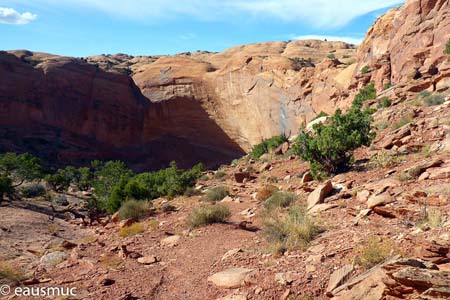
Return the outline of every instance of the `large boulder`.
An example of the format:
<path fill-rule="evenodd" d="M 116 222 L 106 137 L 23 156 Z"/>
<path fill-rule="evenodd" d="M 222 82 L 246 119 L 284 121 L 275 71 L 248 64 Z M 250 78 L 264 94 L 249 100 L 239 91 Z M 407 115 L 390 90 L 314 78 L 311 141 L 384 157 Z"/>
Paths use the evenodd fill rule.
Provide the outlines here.
<path fill-rule="evenodd" d="M 308 196 L 307 203 L 307 209 L 309 210 L 318 204 L 323 203 L 324 199 L 332 192 L 333 188 L 333 186 L 331 180 L 327 180 L 327 181 L 321 184 Z"/>

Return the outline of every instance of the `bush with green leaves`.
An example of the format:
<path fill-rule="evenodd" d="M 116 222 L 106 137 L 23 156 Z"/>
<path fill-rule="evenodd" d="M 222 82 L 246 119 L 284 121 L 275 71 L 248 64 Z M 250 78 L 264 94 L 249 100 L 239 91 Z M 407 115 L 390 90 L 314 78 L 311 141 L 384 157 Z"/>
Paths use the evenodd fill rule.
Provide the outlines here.
<path fill-rule="evenodd" d="M 295 196 L 291 193 L 279 191 L 275 191 L 264 203 L 264 207 L 268 210 L 272 210 L 278 208 L 285 208 L 290 206 L 295 200 Z"/>
<path fill-rule="evenodd" d="M 230 209 L 226 206 L 222 205 L 204 205 L 206 206 L 201 206 L 193 210 L 187 219 L 187 223 L 190 228 L 195 228 L 215 223 L 223 223 L 227 221 L 230 217 L 231 213 Z"/>
<path fill-rule="evenodd" d="M 374 137 L 374 133 L 371 131 L 372 111 L 368 109 L 363 110 L 363 101 L 373 97 L 372 86 L 369 86 L 361 91 L 355 99 L 351 108 L 345 114 L 338 109 L 327 124 L 315 124 L 313 134 L 302 130 L 299 135 L 294 146 L 294 153 L 299 156 L 304 160 L 310 162 L 310 167 L 312 174 L 317 180 L 346 170 L 353 159 L 352 155 L 354 150 L 362 146 L 369 146 Z"/>
<path fill-rule="evenodd" d="M 370 72 L 370 68 L 368 66 L 364 66 L 361 70 L 362 75 L 363 74 L 366 74 Z"/>
<path fill-rule="evenodd" d="M 353 101 L 353 106 L 362 106 L 363 102 L 367 100 L 376 99 L 377 95 L 375 87 L 375 85 L 372 81 L 370 84 L 361 89 L 355 97 Z"/>
<path fill-rule="evenodd" d="M 273 251 L 277 254 L 281 254 L 287 250 L 301 250 L 306 248 L 307 246 L 321 231 L 320 227 L 311 220 L 307 214 L 305 208 L 299 207 L 291 207 L 286 214 L 280 214 L 277 212 L 265 215 L 263 221 L 263 234 L 269 243 Z"/>
<path fill-rule="evenodd" d="M 445 98 L 443 95 L 439 94 L 431 94 L 433 95 L 429 95 L 423 98 L 423 101 L 425 106 L 433 106 L 442 104 L 445 102 Z"/>
<path fill-rule="evenodd" d="M 20 191 L 22 195 L 23 196 L 27 198 L 34 198 L 42 196 L 46 194 L 46 190 L 44 186 L 41 184 L 37 183 L 33 183 L 22 187 Z"/>
<path fill-rule="evenodd" d="M 287 138 L 285 135 L 278 135 L 265 140 L 259 144 L 255 145 L 249 155 L 253 158 L 258 158 L 262 156 L 264 154 L 274 150 L 278 147 L 289 140 Z"/>
<path fill-rule="evenodd" d="M 32 155 L 27 153 L 22 154 L 18 154 L 10 152 L 0 154 L 0 176 L 4 176 L 10 178 L 13 185 L 15 187 L 22 185 L 26 181 L 34 181 L 42 178 L 42 169 L 40 164 L 40 160 Z"/>
<path fill-rule="evenodd" d="M 149 202 L 145 201 L 129 200 L 124 203 L 123 204 L 118 211 L 118 215 L 120 219 L 120 220 L 131 219 L 137 219 L 145 216 L 149 214 L 151 206 Z"/>
<path fill-rule="evenodd" d="M 12 194 L 14 192 L 14 188 L 12 185 L 12 181 L 9 177 L 1 175 L 0 176 L 0 202 L 2 201 L 4 196 Z"/>
<path fill-rule="evenodd" d="M 378 108 L 385 108 L 390 107 L 392 103 L 391 104 L 391 100 L 387 97 L 383 97 L 379 103 L 378 104 Z"/>
<path fill-rule="evenodd" d="M 177 168 L 176 164 L 172 162 L 169 168 L 163 169 L 158 171 L 142 173 L 132 176 L 126 172 L 120 176 L 118 180 L 114 185 L 104 203 L 108 212 L 113 213 L 118 210 L 123 202 L 130 199 L 141 200 L 150 200 L 162 197 L 167 197 L 172 198 L 179 195 L 183 195 L 189 187 L 193 186 L 201 175 L 203 170 L 202 164 L 199 164 L 188 170 L 182 170 Z"/>
<path fill-rule="evenodd" d="M 206 191 L 205 195 L 202 197 L 202 201 L 213 202 L 221 201 L 222 200 L 229 195 L 229 191 L 226 187 L 220 186 L 209 189 L 209 190 Z"/>

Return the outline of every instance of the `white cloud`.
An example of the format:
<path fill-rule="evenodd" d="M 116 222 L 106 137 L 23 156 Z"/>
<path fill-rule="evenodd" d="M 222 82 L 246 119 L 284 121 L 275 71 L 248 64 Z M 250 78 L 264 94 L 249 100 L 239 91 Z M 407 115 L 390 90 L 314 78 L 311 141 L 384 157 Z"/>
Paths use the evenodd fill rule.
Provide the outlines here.
<path fill-rule="evenodd" d="M 67 6 L 96 9 L 114 16 L 119 16 L 141 21 L 149 21 L 174 17 L 182 15 L 209 20 L 231 20 L 238 23 L 240 18 L 246 18 L 250 16 L 256 18 L 274 18 L 280 20 L 292 22 L 303 22 L 316 27 L 336 27 L 343 26 L 356 17 L 394 5 L 401 4 L 406 0 L 287 0 L 179 0 L 175 1 L 159 0 L 67 0 L 33 0 L 37 3 L 48 3 L 58 6 Z"/>
<path fill-rule="evenodd" d="M 9 24 L 13 24 L 20 25 L 27 24 L 36 19 L 38 15 L 28 12 L 20 13 L 15 10 L 11 8 L 0 7 L 0 23 Z"/>
<path fill-rule="evenodd" d="M 317 35 L 304 35 L 300 36 L 295 36 L 294 39 L 297 40 L 325 40 L 325 39 L 329 41 L 340 41 L 345 42 L 351 44 L 358 45 L 362 43 L 363 39 L 364 38 L 360 38 L 345 36 L 337 36 Z"/>

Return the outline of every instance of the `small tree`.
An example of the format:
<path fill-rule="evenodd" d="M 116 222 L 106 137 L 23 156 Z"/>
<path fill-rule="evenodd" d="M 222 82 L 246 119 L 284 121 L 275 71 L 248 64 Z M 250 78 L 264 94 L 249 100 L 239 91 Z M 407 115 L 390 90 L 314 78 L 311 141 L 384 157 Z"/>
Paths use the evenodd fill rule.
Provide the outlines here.
<path fill-rule="evenodd" d="M 8 152 L 0 155 L 0 175 L 10 178 L 15 188 L 19 186 L 26 181 L 33 181 L 42 178 L 42 171 L 39 159 L 30 154 L 26 153 L 18 155 L 14 153 Z"/>
<path fill-rule="evenodd" d="M 364 88 L 362 96 L 361 93 L 356 97 L 350 110 L 346 113 L 342 113 L 341 110 L 337 110 L 328 125 L 320 124 L 314 125 L 314 133 L 309 133 L 301 131 L 294 146 L 294 152 L 303 159 L 310 162 L 310 166 L 313 176 L 317 179 L 346 170 L 348 166 L 352 161 L 352 155 L 353 151 L 363 145 L 369 146 L 375 134 L 371 132 L 371 124 L 372 118 L 370 110 L 362 110 L 363 101 L 373 94 Z"/>

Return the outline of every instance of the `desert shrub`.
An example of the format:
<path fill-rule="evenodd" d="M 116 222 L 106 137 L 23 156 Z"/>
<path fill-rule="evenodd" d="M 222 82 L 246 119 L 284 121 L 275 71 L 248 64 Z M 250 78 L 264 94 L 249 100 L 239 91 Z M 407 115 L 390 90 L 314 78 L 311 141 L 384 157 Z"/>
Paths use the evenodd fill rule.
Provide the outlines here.
<path fill-rule="evenodd" d="M 44 186 L 40 184 L 36 183 L 32 183 L 21 188 L 20 193 L 21 191 L 22 196 L 26 197 L 27 198 L 33 198 L 42 196 L 46 194 L 46 190 Z"/>
<path fill-rule="evenodd" d="M 366 74 L 370 72 L 370 68 L 368 66 L 364 66 L 363 68 L 362 66 L 361 72 L 362 74 Z"/>
<path fill-rule="evenodd" d="M 227 221 L 231 215 L 231 212 L 227 206 L 221 205 L 209 205 L 207 206 L 201 206 L 193 210 L 189 216 L 188 215 L 187 222 L 188 226 L 192 228 L 196 228 L 202 226 L 215 223 L 223 223 Z"/>
<path fill-rule="evenodd" d="M 259 201 L 264 201 L 268 199 L 270 197 L 276 192 L 278 191 L 278 188 L 276 186 L 270 185 L 266 185 L 258 191 L 256 195 L 256 199 Z"/>
<path fill-rule="evenodd" d="M 365 87 L 361 89 L 360 90 L 353 101 L 353 105 L 362 105 L 364 101 L 374 99 L 376 99 L 376 93 L 375 84 L 372 82 Z"/>
<path fill-rule="evenodd" d="M 385 97 L 384 96 L 378 104 L 378 108 L 385 108 L 390 107 L 392 103 L 391 102 L 389 98 Z"/>
<path fill-rule="evenodd" d="M 25 275 L 22 271 L 22 270 L 6 262 L 0 262 L 0 280 L 5 280 L 13 282 L 19 282 L 25 279 Z"/>
<path fill-rule="evenodd" d="M 57 194 L 53 196 L 52 197 L 52 202 L 60 206 L 68 206 L 70 204 L 65 195 L 61 194 Z"/>
<path fill-rule="evenodd" d="M 42 178 L 42 170 L 39 159 L 35 157 L 30 154 L 26 153 L 18 155 L 15 153 L 8 152 L 0 155 L 0 176 L 2 176 L 10 178 L 14 186 L 20 186 L 23 182 L 28 181 L 34 181 Z"/>
<path fill-rule="evenodd" d="M 327 55 L 327 58 L 331 59 L 335 59 L 335 57 L 336 59 L 335 54 L 331 53 Z"/>
<path fill-rule="evenodd" d="M 356 259 L 357 263 L 367 269 L 368 269 L 382 262 L 388 258 L 393 250 L 392 244 L 388 241 L 383 242 L 381 238 L 374 236 L 370 236 L 366 242 L 366 245 L 362 247 L 359 251 L 359 255 Z"/>
<path fill-rule="evenodd" d="M 450 56 L 450 37 L 448 41 L 446 44 L 446 46 L 444 52 L 445 54 L 449 54 Z"/>
<path fill-rule="evenodd" d="M 203 166 L 199 164 L 188 170 L 179 170 L 174 162 L 168 168 L 153 172 L 141 173 L 134 176 L 127 172 L 123 173 L 115 183 L 112 188 L 105 202 L 105 206 L 108 212 L 113 213 L 118 210 L 123 202 L 130 199 L 141 200 L 150 200 L 162 197 L 167 197 L 171 198 L 185 193 L 188 188 L 193 186 L 202 172 Z"/>
<path fill-rule="evenodd" d="M 215 172 L 213 177 L 215 178 L 213 179 L 221 179 L 225 177 L 226 176 L 228 175 L 224 172 L 219 170 L 220 171 Z"/>
<path fill-rule="evenodd" d="M 4 195 L 8 195 L 13 193 L 14 192 L 14 188 L 12 185 L 12 180 L 8 177 L 1 175 L 0 176 L 0 203 L 4 196 Z"/>
<path fill-rule="evenodd" d="M 272 210 L 278 208 L 285 208 L 289 206 L 295 201 L 295 197 L 293 194 L 285 192 L 277 191 L 279 192 L 276 192 L 265 201 L 264 206 L 267 210 Z"/>
<path fill-rule="evenodd" d="M 424 105 L 427 106 L 433 106 L 442 104 L 445 102 L 445 98 L 443 95 L 439 94 L 433 94 L 435 95 L 430 95 L 426 97 L 423 98 Z"/>
<path fill-rule="evenodd" d="M 393 85 L 391 82 L 389 82 L 384 85 L 384 90 L 386 90 L 394 86 Z"/>
<path fill-rule="evenodd" d="M 401 160 L 399 156 L 395 154 L 391 154 L 388 152 L 383 150 L 378 152 L 370 158 L 370 160 L 369 165 L 373 168 L 380 168 L 391 167 L 399 163 Z"/>
<path fill-rule="evenodd" d="M 125 202 L 124 202 L 118 211 L 119 218 L 122 220 L 129 219 L 140 218 L 149 214 L 150 210 L 150 204 L 146 201 L 129 200 Z"/>
<path fill-rule="evenodd" d="M 301 250 L 306 248 L 309 242 L 313 240 L 315 236 L 320 233 L 320 227 L 313 222 L 308 216 L 305 208 L 295 207 L 291 207 L 287 213 L 288 214 L 280 215 L 276 213 L 265 216 L 263 222 L 263 234 L 269 243 L 273 246 L 272 249 L 276 249 L 277 252 L 283 252 L 287 250 Z"/>
<path fill-rule="evenodd" d="M 196 196 L 201 194 L 201 191 L 200 190 L 193 187 L 188 187 L 184 193 L 184 196 L 189 197 Z"/>
<path fill-rule="evenodd" d="M 223 199 L 230 194 L 227 188 L 222 186 L 218 186 L 220 187 L 215 187 L 210 189 L 206 191 L 205 195 L 202 197 L 202 201 L 213 202 L 221 201 Z"/>
<path fill-rule="evenodd" d="M 314 125 L 314 133 L 309 133 L 302 130 L 298 136 L 293 148 L 295 154 L 299 156 L 304 160 L 310 162 L 310 167 L 312 175 L 317 179 L 346 170 L 353 159 L 352 154 L 354 150 L 362 146 L 369 146 L 375 134 L 371 132 L 372 112 L 368 109 L 362 110 L 363 101 L 372 98 L 373 94 L 370 88 L 366 88 L 357 95 L 352 106 L 347 113 L 343 113 L 338 109 L 328 124 L 318 124 Z"/>
<path fill-rule="evenodd" d="M 255 145 L 249 155 L 253 158 L 258 158 L 260 157 L 264 154 L 269 152 L 275 149 L 281 145 L 282 144 L 288 141 L 287 137 L 284 135 L 278 135 L 265 140 L 259 144 Z"/>
<path fill-rule="evenodd" d="M 124 227 L 120 229 L 119 233 L 118 233 L 120 237 L 127 237 L 132 236 L 145 232 L 145 228 L 144 224 L 140 222 L 135 222 L 137 223 L 134 223 L 129 226 Z"/>
<path fill-rule="evenodd" d="M 408 116 L 404 116 L 398 121 L 393 124 L 393 128 L 396 129 L 398 129 L 412 122 L 413 121 L 412 117 Z"/>
<path fill-rule="evenodd" d="M 133 176 L 133 172 L 127 168 L 127 167 L 123 162 L 119 161 L 109 161 L 105 163 L 103 162 L 95 161 L 91 163 L 94 171 L 94 179 L 93 184 L 94 190 L 94 194 L 101 204 L 105 204 L 111 196 L 114 187 L 122 180 L 122 187 L 124 182 L 128 179 Z M 121 207 L 119 205 L 116 210 Z"/>

